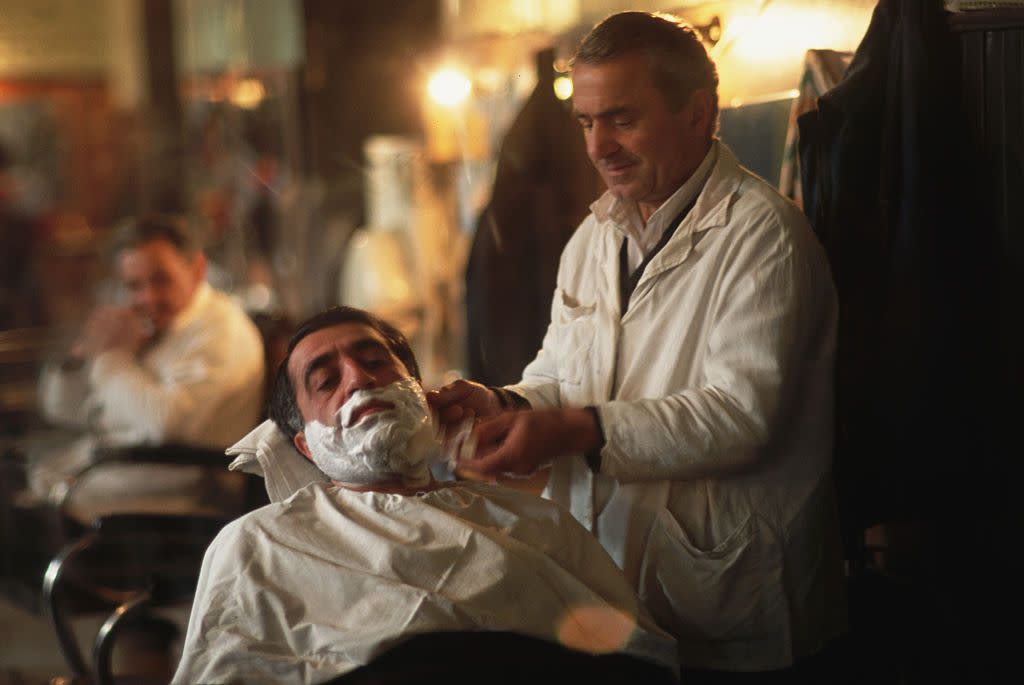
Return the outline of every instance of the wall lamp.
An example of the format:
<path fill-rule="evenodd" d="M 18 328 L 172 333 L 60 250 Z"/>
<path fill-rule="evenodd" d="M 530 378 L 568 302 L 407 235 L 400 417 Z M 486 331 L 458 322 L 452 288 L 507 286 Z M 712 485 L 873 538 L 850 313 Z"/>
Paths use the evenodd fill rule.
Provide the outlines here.
<path fill-rule="evenodd" d="M 716 45 L 722 37 L 722 25 L 719 17 L 716 14 L 706 25 L 694 25 L 693 27 L 697 32 L 703 41 L 710 46 Z"/>

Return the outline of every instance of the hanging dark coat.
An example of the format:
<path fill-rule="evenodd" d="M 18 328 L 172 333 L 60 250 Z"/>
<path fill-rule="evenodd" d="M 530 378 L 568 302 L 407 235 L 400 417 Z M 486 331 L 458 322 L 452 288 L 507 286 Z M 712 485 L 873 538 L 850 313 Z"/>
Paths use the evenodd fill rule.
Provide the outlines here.
<path fill-rule="evenodd" d="M 1014 277 L 1005 270 L 991 189 L 981 180 L 979 148 L 971 145 L 965 107 L 960 51 L 940 2 L 882 0 L 842 82 L 819 99 L 819 108 L 800 117 L 800 156 L 805 209 L 830 258 L 840 300 L 835 469 L 847 542 L 853 547 L 872 524 L 910 522 L 923 532 L 913 574 L 930 607 L 915 614 L 917 639 L 955 682 L 993 682 L 980 674 L 993 667 L 991 633 L 979 631 L 1003 601 L 1014 539 L 1020 536 L 1019 464 L 1024 453 L 1015 436 L 1021 384 L 1007 377 L 1013 354 L 1002 341 L 1001 311 L 1022 306 L 1007 295 Z"/>
<path fill-rule="evenodd" d="M 513 122 L 501 146 L 491 200 L 479 218 L 466 271 L 467 349 L 470 377 L 493 386 L 519 382 L 523 369 L 537 354 L 550 318 L 550 307 L 560 255 L 566 243 L 604 188 L 586 153 L 582 132 L 573 117 L 568 103 L 556 99 L 553 88 L 554 50 L 544 50 L 537 55 L 538 82 L 536 86 Z"/>

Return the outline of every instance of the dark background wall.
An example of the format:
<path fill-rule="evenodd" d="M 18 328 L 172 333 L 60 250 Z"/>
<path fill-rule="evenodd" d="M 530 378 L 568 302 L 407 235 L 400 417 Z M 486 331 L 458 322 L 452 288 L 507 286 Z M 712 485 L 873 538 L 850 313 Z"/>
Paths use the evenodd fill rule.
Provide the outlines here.
<path fill-rule="evenodd" d="M 430 55 L 435 54 L 441 42 L 441 9 L 438 0 L 407 0 L 383 3 L 346 0 L 306 0 L 303 4 L 307 47 L 306 64 L 301 76 L 302 108 L 308 172 L 327 181 L 333 189 L 347 197 L 361 198 L 362 182 L 360 171 L 363 165 L 362 142 L 371 134 L 395 134 L 422 135 L 419 110 Z"/>

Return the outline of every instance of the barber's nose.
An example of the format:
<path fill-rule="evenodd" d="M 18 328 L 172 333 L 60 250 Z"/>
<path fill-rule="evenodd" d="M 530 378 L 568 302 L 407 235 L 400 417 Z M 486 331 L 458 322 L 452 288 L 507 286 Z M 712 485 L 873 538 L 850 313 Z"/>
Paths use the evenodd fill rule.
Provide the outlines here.
<path fill-rule="evenodd" d="M 587 137 L 587 149 L 589 157 L 594 161 L 602 160 L 618 151 L 619 146 L 609 126 L 599 121 L 592 122 L 591 128 Z"/>
<path fill-rule="evenodd" d="M 354 360 L 346 359 L 343 362 L 344 396 L 344 400 L 347 401 L 355 391 L 375 388 L 378 384 L 375 376 L 367 371 L 363 366 Z"/>

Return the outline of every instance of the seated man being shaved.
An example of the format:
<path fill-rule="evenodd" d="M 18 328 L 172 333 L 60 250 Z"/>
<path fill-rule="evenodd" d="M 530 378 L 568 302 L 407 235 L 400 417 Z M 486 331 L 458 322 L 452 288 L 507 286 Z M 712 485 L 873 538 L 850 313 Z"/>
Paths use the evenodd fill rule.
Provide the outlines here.
<path fill-rule="evenodd" d="M 442 448 L 420 384 L 417 363 L 405 338 L 395 328 L 363 311 L 342 307 L 318 314 L 299 328 L 277 373 L 268 421 L 228 452 L 241 454 L 231 467 L 262 472 L 272 503 L 228 524 L 209 546 L 204 560 L 181 660 L 173 682 L 316 683 L 348 675 L 413 636 L 484 631 L 508 632 L 568 648 L 571 653 L 623 658 L 636 666 L 637 682 L 671 681 L 676 670 L 674 642 L 650 620 L 619 569 L 596 540 L 563 509 L 533 495 L 484 483 L 436 482 L 430 471 Z"/>

